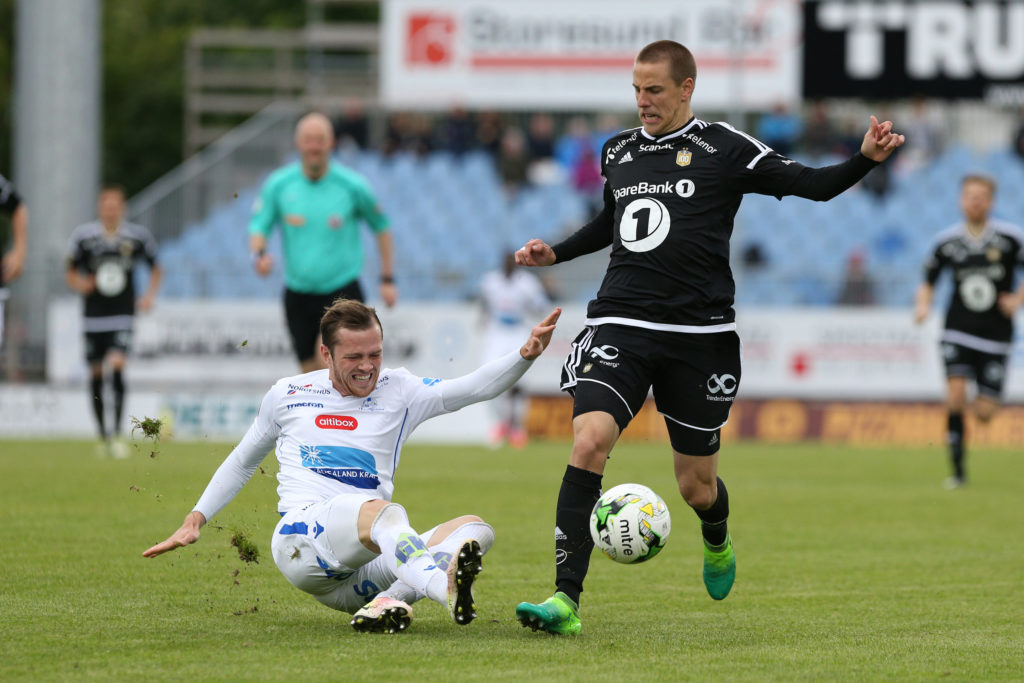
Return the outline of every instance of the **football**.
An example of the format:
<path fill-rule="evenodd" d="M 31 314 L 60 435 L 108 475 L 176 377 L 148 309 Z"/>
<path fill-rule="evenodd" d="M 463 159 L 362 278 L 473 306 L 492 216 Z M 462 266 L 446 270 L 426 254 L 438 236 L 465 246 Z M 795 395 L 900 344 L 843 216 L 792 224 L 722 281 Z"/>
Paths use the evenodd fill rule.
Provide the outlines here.
<path fill-rule="evenodd" d="M 608 557 L 616 562 L 629 564 L 647 561 L 657 555 L 664 546 L 669 535 L 671 523 L 669 511 L 662 498 L 649 488 L 640 484 L 629 483 L 618 485 L 603 493 L 593 509 L 590 521 L 591 535 L 596 546 Z"/>

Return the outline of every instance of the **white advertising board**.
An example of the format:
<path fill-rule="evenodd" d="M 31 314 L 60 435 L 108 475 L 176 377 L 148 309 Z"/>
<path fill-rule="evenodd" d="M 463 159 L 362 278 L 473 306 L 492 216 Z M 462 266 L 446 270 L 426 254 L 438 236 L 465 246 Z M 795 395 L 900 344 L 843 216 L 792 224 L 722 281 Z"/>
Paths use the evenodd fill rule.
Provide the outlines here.
<path fill-rule="evenodd" d="M 737 323 L 743 344 L 742 396 L 753 398 L 785 397 L 834 400 L 939 400 L 944 386 L 942 364 L 938 348 L 941 315 L 937 313 L 923 326 L 914 326 L 910 310 L 887 308 L 812 309 L 740 310 Z M 133 354 L 126 373 L 131 386 L 168 390 L 198 390 L 211 394 L 242 390 L 259 394 L 277 380 L 298 372 L 278 301 L 196 301 L 161 303 L 152 313 L 138 317 Z M 471 371 L 481 363 L 483 332 L 479 310 L 472 304 L 430 304 L 415 302 L 379 311 L 385 331 L 385 366 L 404 367 L 421 376 L 451 378 Z M 86 375 L 78 301 L 64 298 L 50 304 L 48 375 L 51 385 L 84 384 Z M 534 393 L 557 394 L 561 365 L 585 319 L 585 308 L 567 305 L 549 348 L 522 380 L 525 388 Z M 1024 343 L 1017 342 L 1010 362 L 1006 398 L 1024 402 Z M 1017 329 L 1024 329 L 1024 317 L 1020 318 Z"/>
<path fill-rule="evenodd" d="M 698 72 L 695 102 L 704 109 L 766 108 L 780 102 L 794 103 L 799 98 L 802 47 L 800 3 L 791 0 L 645 0 L 640 4 L 606 0 L 517 0 L 384 0 L 381 34 L 381 95 L 391 107 L 436 109 L 462 105 L 470 108 L 604 110 L 628 110 L 634 106 L 630 79 L 634 55 L 643 46 L 658 39 L 671 39 L 688 46 L 696 57 Z"/>

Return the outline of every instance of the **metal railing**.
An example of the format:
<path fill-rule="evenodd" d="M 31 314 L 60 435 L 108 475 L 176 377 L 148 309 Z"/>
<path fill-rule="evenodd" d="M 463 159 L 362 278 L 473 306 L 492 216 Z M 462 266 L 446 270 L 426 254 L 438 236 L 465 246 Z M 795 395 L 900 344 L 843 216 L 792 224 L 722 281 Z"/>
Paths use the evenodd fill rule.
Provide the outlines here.
<path fill-rule="evenodd" d="M 281 164 L 293 150 L 293 127 L 300 108 L 288 103 L 273 103 L 241 125 L 235 128 L 169 172 L 130 200 L 129 219 L 148 227 L 159 240 L 177 237 L 186 227 L 202 220 L 217 206 L 236 199 L 239 190 L 257 185 L 269 169 Z"/>

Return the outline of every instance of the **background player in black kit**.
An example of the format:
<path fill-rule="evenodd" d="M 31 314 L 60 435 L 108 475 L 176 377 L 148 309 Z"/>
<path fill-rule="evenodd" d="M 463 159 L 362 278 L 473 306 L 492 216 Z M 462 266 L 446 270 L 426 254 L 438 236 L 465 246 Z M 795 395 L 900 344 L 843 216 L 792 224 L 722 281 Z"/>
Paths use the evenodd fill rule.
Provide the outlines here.
<path fill-rule="evenodd" d="M 671 41 L 658 41 L 643 48 L 635 58 L 633 83 L 641 127 L 619 133 L 604 144 L 601 161 L 605 185 L 603 210 L 595 219 L 554 247 L 534 238 L 515 254 L 520 265 L 547 266 L 612 246 L 609 265 L 596 298 L 589 303 L 585 330 L 577 337 L 563 370 L 562 388 L 574 394 L 573 447 L 558 498 L 556 517 L 556 594 L 541 604 L 521 603 L 515 611 L 523 626 L 570 635 L 580 631 L 578 603 L 593 546 L 588 527 L 590 512 L 600 494 L 603 468 L 619 435 L 640 408 L 652 386 L 658 410 L 664 415 L 674 454 L 674 465 L 680 493 L 700 518 L 704 544 L 704 583 L 712 598 L 721 600 L 729 593 L 735 576 L 735 557 L 727 528 L 728 496 L 717 469 L 720 434 L 740 383 L 740 345 L 733 312 L 734 283 L 729 264 L 729 239 L 743 194 L 795 195 L 824 202 L 850 187 L 903 143 L 904 137 L 873 117 L 858 153 L 843 163 L 815 170 L 780 156 L 758 140 L 724 123 L 710 123 L 694 118 L 690 102 L 696 78 L 696 64 L 688 48 Z"/>
<path fill-rule="evenodd" d="M 0 210 L 10 215 L 10 249 L 4 253 L 7 243 L 6 235 L 0 232 L 0 282 L 0 348 L 3 348 L 4 314 L 4 305 L 8 295 L 6 286 L 20 275 L 23 268 L 27 252 L 27 234 L 28 212 L 27 207 L 13 186 L 4 176 L 0 174 Z"/>
<path fill-rule="evenodd" d="M 124 221 L 125 193 L 119 185 L 108 185 L 101 190 L 98 202 L 98 220 L 80 225 L 72 233 L 65 280 L 69 287 L 84 296 L 84 323 L 86 358 L 90 368 L 90 393 L 100 435 L 109 453 L 117 457 L 123 457 L 128 454 L 126 446 L 112 437 L 119 436 L 125 395 L 123 371 L 130 346 L 136 307 L 143 312 L 150 310 L 162 279 L 162 271 L 156 260 L 156 242 L 147 229 Z M 113 422 L 109 430 L 105 421 L 103 382 L 105 361 L 110 365 L 113 394 Z M 146 262 L 151 270 L 145 293 L 136 301 L 133 270 L 139 260 Z"/>
<path fill-rule="evenodd" d="M 973 406 L 978 421 L 988 422 L 999 408 L 1013 333 L 1013 316 L 1024 300 L 1024 283 L 1014 292 L 1015 269 L 1024 263 L 1024 237 L 1019 227 L 989 218 L 996 187 L 994 180 L 984 176 L 968 175 L 962 180 L 960 202 L 964 220 L 942 231 L 936 238 L 924 271 L 924 281 L 916 292 L 915 319 L 920 324 L 928 316 L 932 303 L 935 283 L 944 267 L 952 270 L 953 290 L 946 316 L 941 342 L 947 377 L 948 439 L 953 474 L 947 481 L 947 488 L 957 488 L 966 483 L 964 432 L 964 416 L 967 400 L 967 381 L 973 380 L 978 391 Z"/>

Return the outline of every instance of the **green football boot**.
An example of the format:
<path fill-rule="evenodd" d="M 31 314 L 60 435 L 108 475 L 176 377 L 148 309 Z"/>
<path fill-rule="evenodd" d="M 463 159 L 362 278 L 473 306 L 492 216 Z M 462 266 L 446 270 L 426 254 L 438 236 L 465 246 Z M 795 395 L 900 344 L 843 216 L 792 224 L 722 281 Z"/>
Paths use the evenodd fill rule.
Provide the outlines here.
<path fill-rule="evenodd" d="M 524 602 L 519 604 L 516 608 L 516 617 L 523 627 L 530 627 L 533 631 L 542 630 L 553 634 L 564 635 L 578 635 L 581 630 L 581 621 L 579 617 L 579 607 L 574 601 L 562 592 L 556 592 L 553 596 L 539 604 Z"/>
<path fill-rule="evenodd" d="M 710 596 L 716 600 L 722 600 L 729 594 L 734 582 L 736 571 L 736 563 L 731 536 L 727 536 L 725 543 L 719 546 L 713 546 L 704 541 L 704 554 L 703 577 L 705 586 Z"/>

